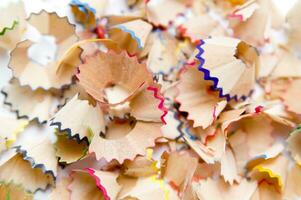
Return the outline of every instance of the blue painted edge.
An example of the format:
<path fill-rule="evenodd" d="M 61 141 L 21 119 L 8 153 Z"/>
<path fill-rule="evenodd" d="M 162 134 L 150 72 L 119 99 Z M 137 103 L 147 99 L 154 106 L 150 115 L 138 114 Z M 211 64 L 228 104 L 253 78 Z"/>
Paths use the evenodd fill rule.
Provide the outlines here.
<path fill-rule="evenodd" d="M 88 4 L 89 3 L 84 3 L 79 0 L 71 0 L 70 5 L 76 6 L 83 12 L 87 13 L 87 9 L 88 10 L 94 13 L 95 15 L 96 13 L 96 9 L 95 9 Z"/>
<path fill-rule="evenodd" d="M 129 33 L 134 40 L 136 40 L 136 41 L 138 44 L 138 48 L 141 49 L 143 48 L 142 43 L 141 41 L 133 31 L 126 28 L 126 27 L 122 25 L 118 25 L 113 28 L 116 28 L 121 29 L 123 31 Z"/>
<path fill-rule="evenodd" d="M 213 87 L 212 85 L 213 90 L 219 91 L 219 97 L 222 98 L 226 98 L 228 102 L 229 101 L 232 99 L 233 99 L 236 101 L 240 100 L 240 99 L 244 100 L 253 93 L 250 91 L 249 95 L 246 96 L 244 95 L 240 97 L 236 96 L 238 95 L 230 96 L 230 94 L 224 94 L 223 92 L 223 88 L 219 87 L 218 86 L 219 79 L 216 77 L 212 77 L 209 70 L 203 67 L 205 60 L 202 56 L 203 52 L 204 54 L 204 50 L 202 47 L 202 45 L 206 44 L 204 40 L 200 40 L 200 44 L 197 45 L 197 49 L 199 50 L 198 54 L 194 57 L 198 59 L 200 63 L 198 67 L 198 70 L 204 73 L 204 78 L 205 80 L 209 80 L 213 82 Z"/>

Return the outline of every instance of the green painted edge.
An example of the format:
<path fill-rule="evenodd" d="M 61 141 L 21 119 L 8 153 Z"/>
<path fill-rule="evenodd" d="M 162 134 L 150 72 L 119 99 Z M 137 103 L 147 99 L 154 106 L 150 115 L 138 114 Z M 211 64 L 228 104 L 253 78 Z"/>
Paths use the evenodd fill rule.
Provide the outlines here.
<path fill-rule="evenodd" d="M 4 29 L 0 32 L 0 36 L 2 36 L 8 31 L 10 31 L 14 29 L 19 23 L 18 21 L 14 21 L 11 27 L 7 27 L 3 28 Z"/>

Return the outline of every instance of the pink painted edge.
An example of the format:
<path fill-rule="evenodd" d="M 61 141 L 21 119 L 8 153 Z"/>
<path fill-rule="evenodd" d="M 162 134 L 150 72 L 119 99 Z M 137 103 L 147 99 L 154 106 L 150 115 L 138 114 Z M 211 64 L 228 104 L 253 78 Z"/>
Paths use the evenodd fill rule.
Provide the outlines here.
<path fill-rule="evenodd" d="M 94 169 L 90 168 L 86 168 L 85 171 L 87 171 L 89 175 L 93 177 L 94 178 L 96 182 L 96 186 L 100 189 L 104 196 L 105 200 L 111 200 L 111 198 L 109 197 L 107 192 L 105 188 L 101 183 L 100 178 L 95 175 L 95 173 Z"/>
<path fill-rule="evenodd" d="M 233 19 L 237 18 L 240 22 L 244 21 L 243 16 L 240 14 L 236 14 L 235 12 L 233 13 L 228 15 L 227 18 L 229 19 L 233 18 Z"/>
<path fill-rule="evenodd" d="M 160 96 L 159 95 L 159 89 L 155 87 L 150 86 L 146 88 L 148 89 L 146 90 L 150 90 L 153 91 L 154 94 L 153 95 L 156 99 L 160 100 L 160 102 L 158 106 L 159 109 L 163 111 L 163 113 L 160 118 L 163 123 L 166 124 L 166 122 L 164 118 L 167 114 L 168 113 L 168 109 L 164 106 L 164 103 L 165 99 Z"/>
<path fill-rule="evenodd" d="M 255 108 L 255 113 L 259 113 L 262 112 L 262 111 L 264 107 L 260 105 L 256 107 Z"/>
<path fill-rule="evenodd" d="M 199 40 L 201 39 L 199 39 L 195 36 L 192 34 L 190 34 L 186 31 L 188 31 L 188 28 L 184 26 L 186 25 L 182 24 L 177 27 L 181 35 L 185 38 L 191 39 L 190 40 L 191 42 L 197 45 L 198 43 L 199 45 Z"/>

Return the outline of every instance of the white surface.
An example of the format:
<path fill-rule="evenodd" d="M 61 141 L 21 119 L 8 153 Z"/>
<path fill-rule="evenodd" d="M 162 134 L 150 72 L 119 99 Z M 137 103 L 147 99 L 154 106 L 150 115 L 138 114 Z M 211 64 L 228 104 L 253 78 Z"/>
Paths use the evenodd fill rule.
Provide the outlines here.
<path fill-rule="evenodd" d="M 290 9 L 297 1 L 298 0 L 273 0 L 273 1 L 278 8 L 280 13 L 281 12 L 284 16 L 285 16 Z"/>
<path fill-rule="evenodd" d="M 55 37 L 51 36 L 41 36 L 38 42 L 30 46 L 27 53 L 28 58 L 29 58 L 39 64 L 39 65 L 46 66 L 48 65 L 48 63 L 53 61 L 56 59 L 57 49 L 56 41 Z"/>

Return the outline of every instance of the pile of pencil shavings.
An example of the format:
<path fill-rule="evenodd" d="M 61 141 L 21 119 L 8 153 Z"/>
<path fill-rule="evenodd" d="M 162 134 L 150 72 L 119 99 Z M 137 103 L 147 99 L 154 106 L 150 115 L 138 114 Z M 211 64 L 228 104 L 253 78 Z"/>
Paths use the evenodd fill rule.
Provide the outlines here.
<path fill-rule="evenodd" d="M 292 199 L 301 198 L 301 85 L 301 1 L 299 0 L 285 16 L 279 13 L 272 0 L 128 0 L 121 1 L 101 0 L 72 0 L 69 5 L 72 16 L 63 16 L 42 9 L 39 13 L 26 13 L 23 1 L 12 2 L 0 10 L 0 52 L 9 52 L 9 69 L 13 77 L 2 90 L 4 101 L 2 107 L 10 110 L 13 116 L 0 115 L 0 199 L 33 199 L 38 193 L 46 195 L 50 200 L 90 200 L 94 199 L 143 200 L 245 200 Z M 27 33 L 32 28 L 37 36 Z"/>

